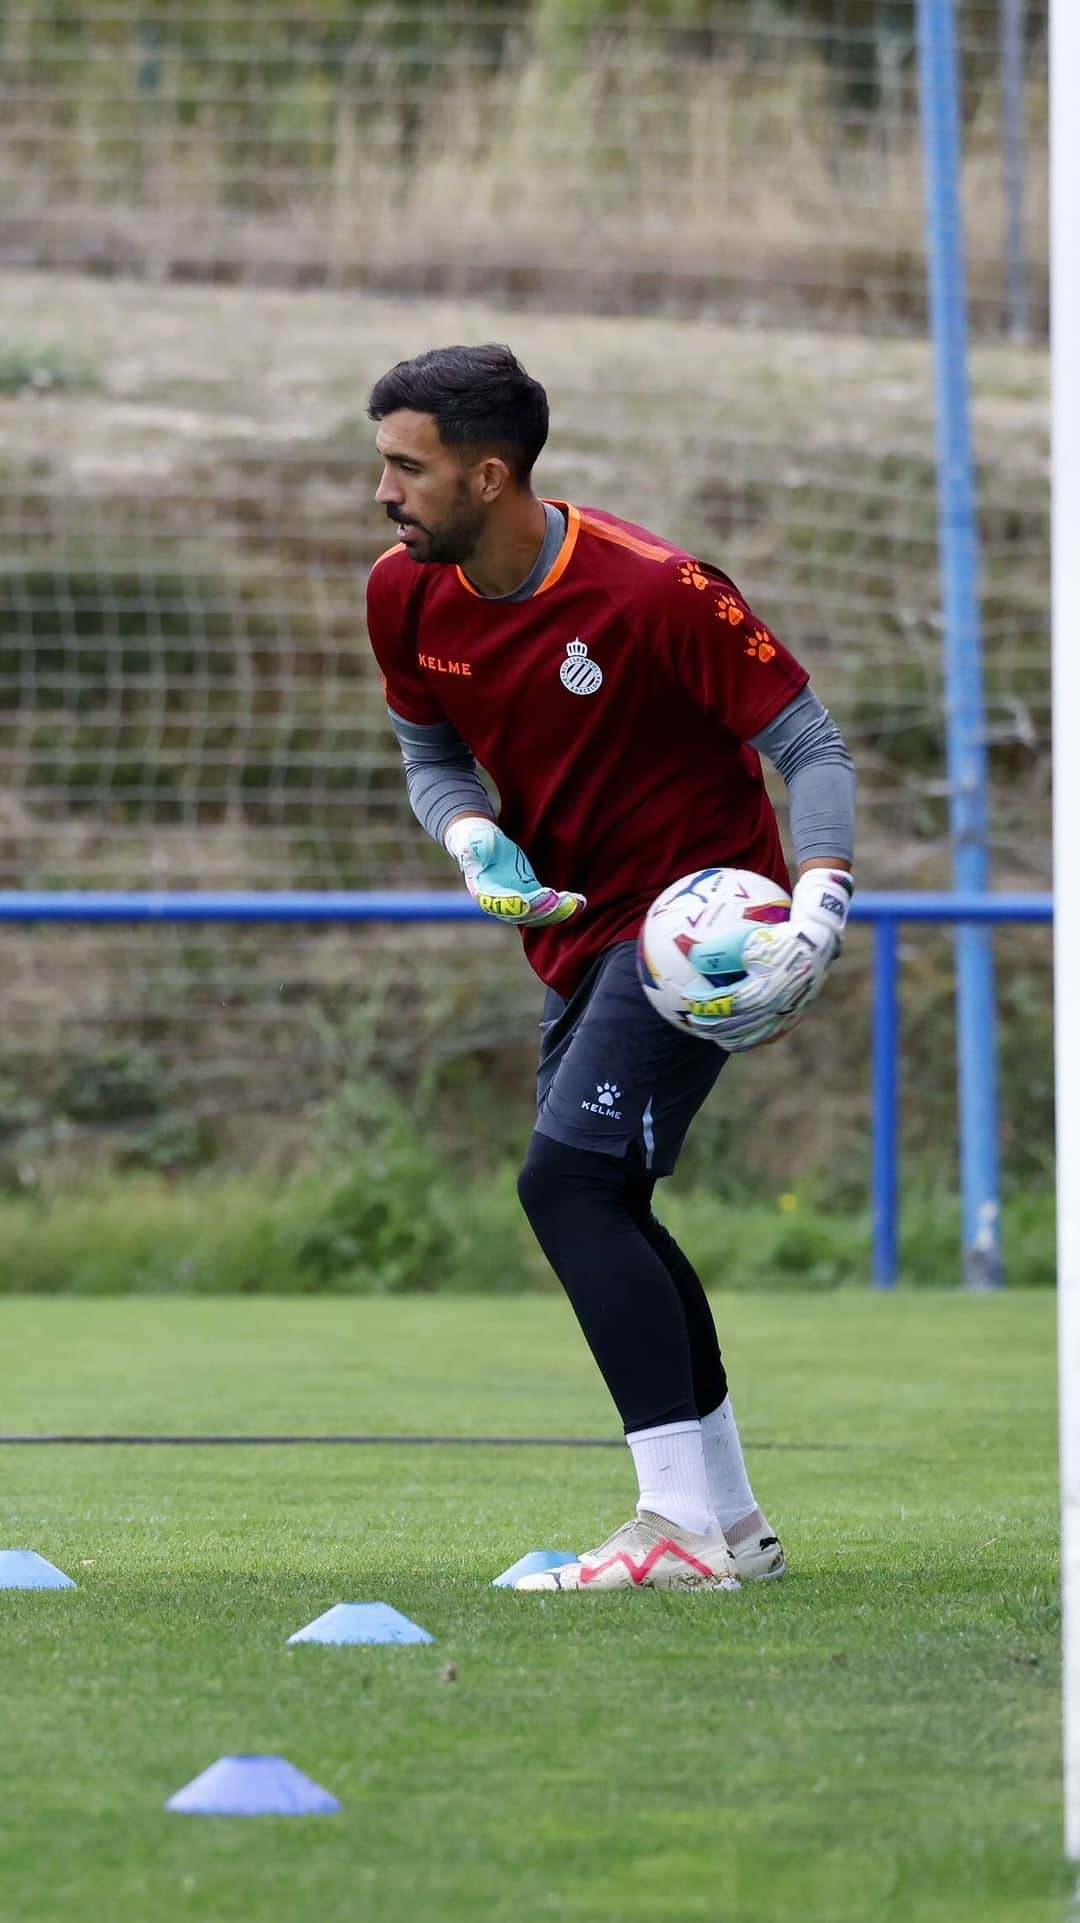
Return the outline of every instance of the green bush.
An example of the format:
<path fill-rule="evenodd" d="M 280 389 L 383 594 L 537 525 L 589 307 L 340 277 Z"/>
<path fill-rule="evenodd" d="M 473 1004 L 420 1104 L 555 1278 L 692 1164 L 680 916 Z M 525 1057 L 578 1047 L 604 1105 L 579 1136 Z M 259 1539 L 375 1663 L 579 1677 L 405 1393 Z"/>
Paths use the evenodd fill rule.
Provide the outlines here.
<path fill-rule="evenodd" d="M 101 385 L 100 377 L 85 357 L 76 351 L 51 343 L 8 342 L 0 342 L 0 397 L 11 398 L 27 393 L 78 392 L 96 391 Z"/>
<path fill-rule="evenodd" d="M 77 1056 L 70 1061 L 57 1093 L 56 1105 L 60 1112 L 73 1120 L 88 1123 L 109 1123 L 158 1115 L 166 1099 L 165 1072 L 149 1050 L 133 1045 Z"/>
<path fill-rule="evenodd" d="M 441 1290 L 498 1294 L 557 1287 L 517 1203 L 515 1166 L 507 1161 L 465 1183 L 428 1150 L 402 1138 L 384 1142 L 359 1162 L 280 1183 L 199 1173 L 179 1184 L 149 1173 L 100 1179 L 80 1192 L 0 1197 L 0 1291 L 93 1294 L 148 1293 L 391 1293 Z M 710 1289 L 831 1289 L 870 1282 L 871 1228 L 866 1211 L 828 1213 L 794 1193 L 750 1207 L 726 1203 L 702 1188 L 659 1197 L 659 1213 L 686 1247 Z M 960 1213 L 957 1198 L 918 1192 L 905 1198 L 902 1211 L 901 1280 L 907 1286 L 948 1287 L 961 1282 Z M 1055 1274 L 1053 1197 L 1045 1189 L 1019 1195 L 1005 1207 L 1004 1241 L 1009 1284 L 1017 1287 L 1050 1286 Z"/>
<path fill-rule="evenodd" d="M 380 1145 L 345 1174 L 327 1196 L 318 1215 L 297 1249 L 297 1278 L 300 1289 L 333 1289 L 350 1284 L 378 1293 L 438 1288 L 441 1267 L 455 1259 L 455 1239 L 446 1216 L 447 1185 L 436 1157 L 418 1143 L 403 1136 Z"/>
<path fill-rule="evenodd" d="M 167 1114 L 155 1118 L 148 1126 L 128 1135 L 115 1151 L 113 1159 L 116 1167 L 122 1170 L 149 1170 L 169 1174 L 187 1173 L 208 1166 L 215 1158 L 217 1145 L 212 1124 L 204 1118 L 186 1118 Z"/>

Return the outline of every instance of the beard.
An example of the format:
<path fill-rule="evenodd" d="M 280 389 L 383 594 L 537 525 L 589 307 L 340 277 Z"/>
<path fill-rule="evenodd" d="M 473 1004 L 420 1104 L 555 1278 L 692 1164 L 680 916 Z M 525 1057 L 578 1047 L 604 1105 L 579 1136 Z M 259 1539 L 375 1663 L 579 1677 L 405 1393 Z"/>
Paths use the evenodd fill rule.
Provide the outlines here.
<path fill-rule="evenodd" d="M 403 544 L 411 559 L 419 564 L 463 565 L 473 553 L 484 525 L 484 513 L 470 501 L 466 489 L 462 488 L 461 495 L 454 508 L 437 527 L 399 516 L 388 509 L 389 518 L 397 526 L 415 530 L 411 539 Z"/>

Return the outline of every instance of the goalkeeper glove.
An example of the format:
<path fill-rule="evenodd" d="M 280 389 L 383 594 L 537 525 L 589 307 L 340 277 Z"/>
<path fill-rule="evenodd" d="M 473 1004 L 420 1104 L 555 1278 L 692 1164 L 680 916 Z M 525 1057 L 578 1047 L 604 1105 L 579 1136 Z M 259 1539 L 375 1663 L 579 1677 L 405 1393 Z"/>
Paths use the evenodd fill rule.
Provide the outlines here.
<path fill-rule="evenodd" d="M 487 915 L 522 926 L 535 927 L 567 921 L 586 905 L 583 895 L 543 887 L 523 851 L 489 819 L 475 815 L 458 817 L 447 830 L 443 841 L 448 851 L 458 862 L 471 897 Z"/>
<path fill-rule="evenodd" d="M 727 992 L 730 1013 L 713 1017 L 689 1016 L 691 1026 L 736 1053 L 786 1034 L 800 1020 L 810 1002 L 816 998 L 834 961 L 839 957 L 853 890 L 851 875 L 839 870 L 815 868 L 807 870 L 795 885 L 788 923 L 752 928 L 737 937 L 742 946 L 736 960 L 730 936 L 712 945 L 706 940 L 694 945 L 688 957 L 693 967 L 706 976 L 742 967 L 746 977 Z"/>

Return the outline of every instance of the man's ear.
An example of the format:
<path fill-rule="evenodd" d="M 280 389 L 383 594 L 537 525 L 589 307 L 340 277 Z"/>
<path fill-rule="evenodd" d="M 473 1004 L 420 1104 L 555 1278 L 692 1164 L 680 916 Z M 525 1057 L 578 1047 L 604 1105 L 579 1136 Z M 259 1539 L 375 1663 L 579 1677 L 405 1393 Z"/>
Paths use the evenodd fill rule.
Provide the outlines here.
<path fill-rule="evenodd" d="M 489 506 L 505 492 L 511 481 L 510 469 L 507 462 L 494 454 L 483 459 L 478 465 L 477 469 L 480 485 L 480 498 Z"/>

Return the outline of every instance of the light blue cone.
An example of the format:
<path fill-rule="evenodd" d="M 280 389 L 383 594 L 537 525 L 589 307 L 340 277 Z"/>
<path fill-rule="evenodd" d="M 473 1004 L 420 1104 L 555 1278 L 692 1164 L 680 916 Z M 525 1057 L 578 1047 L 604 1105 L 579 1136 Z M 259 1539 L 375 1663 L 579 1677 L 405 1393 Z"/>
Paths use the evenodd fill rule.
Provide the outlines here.
<path fill-rule="evenodd" d="M 222 1757 L 169 1799 L 164 1807 L 176 1813 L 225 1816 L 300 1815 L 335 1813 L 342 1808 L 338 1800 L 281 1756 L 235 1755 Z"/>
<path fill-rule="evenodd" d="M 435 1642 L 433 1636 L 387 1603 L 339 1603 L 288 1638 L 290 1644 L 309 1642 L 340 1645 L 353 1644 L 414 1644 Z"/>
<path fill-rule="evenodd" d="M 33 1550 L 0 1550 L 0 1588 L 31 1590 L 77 1588 L 77 1582 Z"/>
<path fill-rule="evenodd" d="M 520 1579 L 528 1575 L 544 1572 L 576 1562 L 580 1559 L 571 1552 L 546 1550 L 536 1550 L 525 1555 L 493 1581 L 491 1586 L 515 1588 Z"/>

